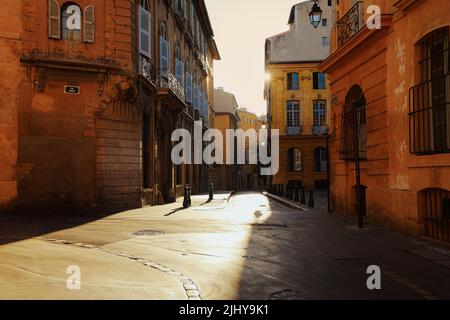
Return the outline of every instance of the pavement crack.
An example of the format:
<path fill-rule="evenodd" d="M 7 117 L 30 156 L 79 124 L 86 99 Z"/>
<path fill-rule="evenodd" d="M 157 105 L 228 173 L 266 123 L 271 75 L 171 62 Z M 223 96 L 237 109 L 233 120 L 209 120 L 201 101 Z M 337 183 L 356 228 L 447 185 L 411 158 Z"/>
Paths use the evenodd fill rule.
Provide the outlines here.
<path fill-rule="evenodd" d="M 61 245 L 69 246 L 86 249 L 96 250 L 119 257 L 128 259 L 134 261 L 143 265 L 161 272 L 177 280 L 185 292 L 188 300 L 202 300 L 200 290 L 197 284 L 190 278 L 166 266 L 161 264 L 142 257 L 137 257 L 133 255 L 100 247 L 98 246 L 90 245 L 75 241 L 71 241 L 59 239 L 42 237 L 38 237 L 37 239 Z"/>

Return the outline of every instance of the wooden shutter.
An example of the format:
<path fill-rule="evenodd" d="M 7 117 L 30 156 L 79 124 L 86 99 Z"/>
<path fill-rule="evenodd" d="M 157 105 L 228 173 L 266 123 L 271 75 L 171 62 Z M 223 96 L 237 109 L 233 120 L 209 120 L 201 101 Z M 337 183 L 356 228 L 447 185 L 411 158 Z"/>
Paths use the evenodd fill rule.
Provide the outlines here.
<path fill-rule="evenodd" d="M 49 9 L 49 17 L 48 24 L 49 34 L 49 38 L 57 39 L 61 39 L 61 13 L 59 5 L 57 1 L 55 0 L 50 0 L 48 1 Z"/>
<path fill-rule="evenodd" d="M 149 58 L 151 57 L 151 16 L 149 12 L 145 9 L 139 6 L 139 50 L 141 54 Z"/>
<path fill-rule="evenodd" d="M 169 73 L 170 63 L 170 59 L 169 61 L 170 56 L 169 53 L 170 49 L 170 45 L 168 41 L 162 37 L 160 37 L 160 63 L 161 73 L 163 76 L 167 76 L 168 71 Z"/>
<path fill-rule="evenodd" d="M 186 101 L 192 103 L 192 77 L 189 72 L 188 74 L 187 72 L 186 79 Z"/>
<path fill-rule="evenodd" d="M 90 43 L 94 43 L 95 41 L 95 9 L 94 5 L 88 5 L 84 10 L 84 41 Z"/>

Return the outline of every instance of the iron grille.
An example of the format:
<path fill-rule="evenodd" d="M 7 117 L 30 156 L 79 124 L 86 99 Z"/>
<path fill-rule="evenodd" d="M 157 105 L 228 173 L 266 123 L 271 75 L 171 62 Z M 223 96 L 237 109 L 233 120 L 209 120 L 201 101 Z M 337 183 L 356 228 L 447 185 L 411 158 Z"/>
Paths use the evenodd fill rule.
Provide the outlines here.
<path fill-rule="evenodd" d="M 420 58 L 418 62 L 420 74 L 420 83 L 410 89 L 409 99 L 410 153 L 421 155 L 450 152 L 450 81 L 449 64 L 450 60 L 449 47 L 449 32 L 447 27 L 433 32 L 421 40 L 419 44 L 420 50 Z"/>
<path fill-rule="evenodd" d="M 341 47 L 355 35 L 361 30 L 364 25 L 364 3 L 361 1 L 359 1 L 337 22 L 338 46 Z"/>
<path fill-rule="evenodd" d="M 421 213 L 423 217 L 425 225 L 425 231 L 426 235 L 435 239 L 445 241 L 450 241 L 450 192 L 442 189 L 429 189 L 422 192 L 422 211 Z"/>
<path fill-rule="evenodd" d="M 340 160 L 356 161 L 356 150 L 358 147 L 359 153 L 359 159 L 363 160 L 367 160 L 367 143 L 366 120 L 366 101 L 361 88 L 355 85 L 350 89 L 343 107 L 342 118 L 342 125 L 340 145 Z"/>

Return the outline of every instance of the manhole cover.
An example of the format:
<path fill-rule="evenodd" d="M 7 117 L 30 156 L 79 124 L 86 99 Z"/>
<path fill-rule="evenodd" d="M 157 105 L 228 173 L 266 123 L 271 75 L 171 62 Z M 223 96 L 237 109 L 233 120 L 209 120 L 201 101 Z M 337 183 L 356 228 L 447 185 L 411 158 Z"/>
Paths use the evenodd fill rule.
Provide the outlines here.
<path fill-rule="evenodd" d="M 165 234 L 165 233 L 161 231 L 151 230 L 141 230 L 143 231 L 138 231 L 132 234 L 135 236 L 154 236 L 161 235 Z"/>

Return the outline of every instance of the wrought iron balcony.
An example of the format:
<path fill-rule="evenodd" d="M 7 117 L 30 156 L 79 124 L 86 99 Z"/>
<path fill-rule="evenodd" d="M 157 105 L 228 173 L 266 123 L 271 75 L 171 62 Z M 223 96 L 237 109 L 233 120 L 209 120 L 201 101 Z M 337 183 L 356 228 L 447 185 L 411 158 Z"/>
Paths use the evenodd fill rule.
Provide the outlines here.
<path fill-rule="evenodd" d="M 286 135 L 299 135 L 301 132 L 301 127 L 299 126 L 295 126 L 297 127 L 286 127 Z"/>
<path fill-rule="evenodd" d="M 364 24 L 364 1 L 359 1 L 337 22 L 337 29 L 338 47 L 342 47 L 346 43 L 363 28 Z"/>
<path fill-rule="evenodd" d="M 149 81 L 152 82 L 154 82 L 155 78 L 155 70 L 153 66 L 150 62 L 150 61 L 145 58 L 141 56 L 140 58 L 140 62 L 139 73 Z"/>
<path fill-rule="evenodd" d="M 313 135 L 317 136 L 326 135 L 328 134 L 328 127 L 326 126 L 313 126 Z"/>
<path fill-rule="evenodd" d="M 158 87 L 170 89 L 179 99 L 185 103 L 186 101 L 185 89 L 184 88 L 179 82 L 173 74 L 167 69 L 159 69 L 157 73 L 156 74 L 156 84 Z"/>

